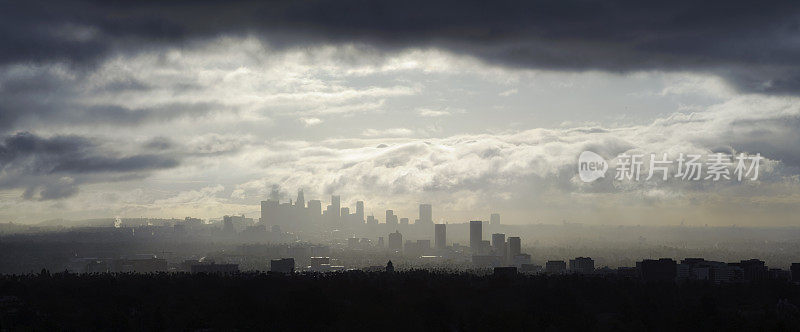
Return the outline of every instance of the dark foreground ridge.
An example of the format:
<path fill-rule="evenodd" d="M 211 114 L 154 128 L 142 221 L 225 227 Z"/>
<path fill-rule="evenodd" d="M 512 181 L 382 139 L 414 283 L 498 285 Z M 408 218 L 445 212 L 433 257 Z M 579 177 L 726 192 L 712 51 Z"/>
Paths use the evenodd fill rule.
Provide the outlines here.
<path fill-rule="evenodd" d="M 580 276 L 477 275 L 419 270 L 393 273 L 352 271 L 339 273 L 286 275 L 266 273 L 211 274 L 162 273 L 154 274 L 70 274 L 65 273 L 18 276 L 0 276 L 0 330 L 198 330 L 266 329 L 375 330 L 540 330 L 544 329 L 567 330 L 790 330 L 800 328 L 800 314 L 796 306 L 800 301 L 800 286 L 777 280 L 754 283 L 722 284 L 694 281 L 683 283 L 646 283 L 629 279 Z"/>

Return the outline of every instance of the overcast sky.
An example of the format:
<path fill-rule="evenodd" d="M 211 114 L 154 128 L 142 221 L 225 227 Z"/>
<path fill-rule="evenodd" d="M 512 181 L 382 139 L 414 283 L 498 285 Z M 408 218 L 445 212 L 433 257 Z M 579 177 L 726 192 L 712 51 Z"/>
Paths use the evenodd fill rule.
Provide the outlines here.
<path fill-rule="evenodd" d="M 365 199 L 367 211 L 381 218 L 387 208 L 413 220 L 419 203 L 433 203 L 435 221 L 462 222 L 500 212 L 505 223 L 559 223 L 564 220 L 589 224 L 799 225 L 800 178 L 800 7 L 792 2 L 674 1 L 656 3 L 633 1 L 533 1 L 525 5 L 491 1 L 338 1 L 295 2 L 199 1 L 0 2 L 0 221 L 31 222 L 54 218 L 133 217 L 185 217 L 218 218 L 225 214 L 258 215 L 259 204 L 276 185 L 286 201 L 303 188 L 306 199 L 320 199 L 327 205 L 331 194 L 341 195 L 343 207 Z M 577 171 L 577 156 L 586 149 L 610 158 L 621 153 L 760 153 L 763 158 L 758 181 L 614 181 L 610 176 L 592 183 L 581 183 Z"/>

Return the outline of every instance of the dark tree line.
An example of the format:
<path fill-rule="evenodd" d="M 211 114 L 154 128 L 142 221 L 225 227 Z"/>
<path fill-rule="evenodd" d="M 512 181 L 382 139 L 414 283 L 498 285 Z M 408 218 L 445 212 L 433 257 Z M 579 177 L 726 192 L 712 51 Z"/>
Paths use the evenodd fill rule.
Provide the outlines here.
<path fill-rule="evenodd" d="M 645 283 L 630 279 L 581 276 L 489 276 L 419 270 L 393 273 L 346 272 L 342 273 L 285 275 L 262 273 L 246 273 L 231 275 L 181 274 L 107 274 L 79 275 L 62 273 L 19 276 L 0 276 L 0 330 L 250 330 L 254 329 L 301 330 L 410 330 L 627 330 L 800 330 L 800 315 L 795 304 L 800 303 L 800 286 L 778 281 L 758 283 L 717 285 L 702 282 L 682 283 Z"/>

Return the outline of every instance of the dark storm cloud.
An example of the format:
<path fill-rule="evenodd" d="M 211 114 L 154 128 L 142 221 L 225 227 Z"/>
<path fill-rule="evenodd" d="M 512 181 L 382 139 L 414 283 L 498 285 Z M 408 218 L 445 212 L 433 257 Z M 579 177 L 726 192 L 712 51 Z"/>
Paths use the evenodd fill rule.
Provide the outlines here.
<path fill-rule="evenodd" d="M 319 42 L 365 42 L 384 48 L 436 46 L 479 57 L 487 61 L 512 66 L 566 70 L 600 70 L 618 72 L 637 70 L 689 70 L 719 74 L 743 91 L 783 94 L 800 94 L 800 45 L 797 41 L 800 30 L 799 5 L 792 1 L 658 1 L 381 1 L 331 0 L 327 1 L 280 1 L 262 2 L 240 1 L 101 1 L 17 2 L 5 3 L 0 18 L 0 63 L 66 61 L 78 66 L 89 65 L 115 52 L 133 52 L 139 49 L 231 34 L 253 34 L 263 36 L 275 45 L 294 45 Z"/>
<path fill-rule="evenodd" d="M 178 161 L 173 157 L 151 154 L 147 154 L 119 157 L 110 157 L 109 152 L 102 149 L 89 139 L 77 136 L 58 136 L 50 138 L 45 138 L 23 132 L 3 138 L 0 142 L 0 160 L 3 170 L 15 167 L 24 167 L 27 173 L 36 174 L 102 172 L 124 172 L 168 168 L 177 166 Z"/>
<path fill-rule="evenodd" d="M 742 119 L 734 121 L 728 131 L 723 133 L 724 137 L 728 137 L 732 147 L 738 151 L 752 154 L 759 153 L 765 157 L 783 162 L 786 166 L 800 169 L 800 155 L 797 150 L 800 145 L 800 116 L 794 115 L 785 115 L 773 119 L 759 120 Z"/>
<path fill-rule="evenodd" d="M 156 121 L 163 121 L 186 117 L 202 117 L 219 110 L 236 110 L 217 103 L 192 102 L 173 102 L 154 107 L 135 108 L 117 105 L 82 105 L 79 91 L 57 92 L 68 88 L 60 87 L 50 90 L 46 89 L 12 93 L 0 86 L 0 98 L 4 99 L 0 107 L 0 131 L 12 131 L 16 128 L 30 126 L 40 122 L 82 126 L 106 124 L 128 126 L 141 124 Z M 68 81 L 63 85 L 70 85 Z"/>
<path fill-rule="evenodd" d="M 155 150 L 166 150 L 171 148 L 175 145 L 173 141 L 167 137 L 159 136 L 160 137 L 155 137 L 151 139 L 144 144 L 144 147 Z"/>
<path fill-rule="evenodd" d="M 86 82 L 92 72 L 70 71 L 70 75 L 64 75 L 51 68 L 37 67 L 14 75 L 8 74 L 0 79 L 0 132 L 22 128 L 29 129 L 31 124 L 42 123 L 57 123 L 69 125 L 90 125 L 101 124 L 124 125 L 136 125 L 152 121 L 161 121 L 184 117 L 198 117 L 206 115 L 216 110 L 229 109 L 218 103 L 196 102 L 169 102 L 158 106 L 140 108 L 110 104 L 99 104 L 87 105 L 82 98 L 105 93 L 112 94 L 133 91 L 138 92 L 162 88 L 131 78 L 120 78 L 99 84 L 87 86 Z M 177 83 L 177 90 L 185 89 L 186 83 Z"/>
<path fill-rule="evenodd" d="M 174 156 L 146 153 L 121 156 L 116 156 L 113 151 L 109 151 L 90 139 L 77 136 L 56 136 L 48 138 L 38 136 L 30 133 L 23 132 L 3 137 L 0 141 L 0 188 L 27 188 L 23 197 L 32 198 L 38 190 L 41 199 L 52 199 L 65 197 L 76 193 L 80 184 L 98 181 L 112 181 L 116 179 L 126 179 L 133 175 L 146 173 L 154 170 L 172 168 L 179 164 L 179 160 Z"/>

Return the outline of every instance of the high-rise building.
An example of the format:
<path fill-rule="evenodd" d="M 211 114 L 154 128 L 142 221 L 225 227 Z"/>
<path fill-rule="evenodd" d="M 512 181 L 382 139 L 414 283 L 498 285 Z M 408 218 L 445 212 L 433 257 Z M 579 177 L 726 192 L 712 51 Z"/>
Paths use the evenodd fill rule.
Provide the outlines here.
<path fill-rule="evenodd" d="M 744 279 L 750 281 L 758 281 L 763 280 L 768 278 L 768 269 L 765 265 L 765 262 L 757 259 L 752 259 L 748 260 L 741 260 L 738 266 L 741 267 L 744 273 Z"/>
<path fill-rule="evenodd" d="M 500 214 L 498 213 L 492 213 L 490 217 L 490 224 L 493 225 L 500 225 Z"/>
<path fill-rule="evenodd" d="M 577 258 L 569 260 L 569 270 L 574 273 L 585 274 L 589 274 L 594 272 L 594 260 L 588 257 L 577 257 Z"/>
<path fill-rule="evenodd" d="M 260 215 L 259 222 L 262 223 L 266 223 L 267 221 L 267 214 L 266 214 L 268 207 L 268 202 L 266 201 L 261 201 L 260 204 Z"/>
<path fill-rule="evenodd" d="M 302 190 L 298 190 L 297 198 L 295 204 L 295 206 L 301 208 L 305 208 L 305 203 L 303 190 L 301 189 Z"/>
<path fill-rule="evenodd" d="M 470 247 L 475 251 L 479 250 L 481 245 L 482 237 L 482 221 L 470 221 Z"/>
<path fill-rule="evenodd" d="M 350 215 L 350 212 L 349 207 L 342 207 L 340 210 L 340 216 L 343 221 L 347 221 Z"/>
<path fill-rule="evenodd" d="M 356 204 L 356 213 L 355 217 L 358 224 L 363 224 L 365 221 L 364 201 L 357 201 Z"/>
<path fill-rule="evenodd" d="M 281 259 L 275 259 L 271 260 L 270 268 L 271 272 L 278 273 L 283 273 L 290 274 L 294 272 L 295 262 L 293 258 L 283 258 Z"/>
<path fill-rule="evenodd" d="M 402 250 L 403 241 L 402 240 L 402 234 L 398 231 L 393 232 L 395 233 L 390 233 L 388 236 L 388 246 L 390 250 Z"/>
<path fill-rule="evenodd" d="M 331 209 L 334 214 L 336 214 L 333 216 L 337 218 L 341 216 L 340 215 L 341 204 L 340 203 L 340 196 L 336 195 L 332 195 L 331 198 L 331 205 L 332 205 Z"/>
<path fill-rule="evenodd" d="M 562 260 L 551 260 L 546 262 L 545 267 L 545 272 L 549 274 L 562 274 L 566 272 L 566 264 L 567 263 Z"/>
<path fill-rule="evenodd" d="M 278 205 L 279 205 L 277 200 L 269 199 L 266 201 L 261 201 L 261 222 L 268 224 L 275 224 L 277 221 Z"/>
<path fill-rule="evenodd" d="M 315 257 L 310 257 L 309 262 L 310 260 L 310 267 L 312 271 L 323 271 L 328 268 L 330 267 L 330 257 L 327 257 L 317 256 Z"/>
<path fill-rule="evenodd" d="M 419 207 L 419 221 L 417 221 L 421 224 L 431 224 L 433 223 L 432 214 L 432 206 L 429 204 L 420 204 Z"/>
<path fill-rule="evenodd" d="M 492 240 L 491 245 L 495 255 L 505 257 L 506 253 L 506 251 L 505 234 L 499 233 L 494 233 L 496 234 L 492 234 Z"/>
<path fill-rule="evenodd" d="M 319 200 L 311 200 L 309 201 L 308 202 L 308 214 L 312 219 L 318 218 L 321 214 L 322 208 L 321 201 Z"/>
<path fill-rule="evenodd" d="M 407 218 L 400 218 L 400 224 L 403 225 L 408 225 L 409 223 L 409 219 Z"/>
<path fill-rule="evenodd" d="M 393 226 L 391 227 L 397 226 L 398 222 L 398 219 L 396 215 L 394 215 L 393 210 L 386 210 L 386 217 L 385 221 L 388 226 Z"/>
<path fill-rule="evenodd" d="M 508 240 L 508 256 L 513 259 L 515 256 L 521 254 L 521 241 L 520 237 L 509 237 Z"/>
<path fill-rule="evenodd" d="M 446 224 L 435 224 L 435 248 L 438 249 L 444 249 L 447 247 L 446 240 Z"/>

